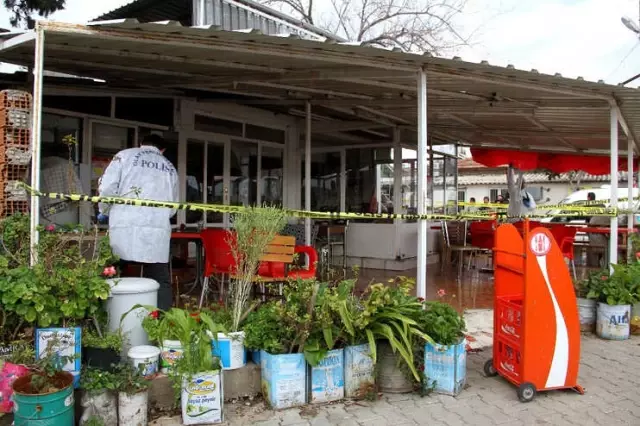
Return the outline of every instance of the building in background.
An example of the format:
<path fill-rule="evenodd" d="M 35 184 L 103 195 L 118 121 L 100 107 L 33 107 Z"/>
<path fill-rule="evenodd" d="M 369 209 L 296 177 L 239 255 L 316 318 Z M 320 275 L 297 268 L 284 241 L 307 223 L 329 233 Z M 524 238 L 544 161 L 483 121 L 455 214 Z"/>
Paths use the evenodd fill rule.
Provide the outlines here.
<path fill-rule="evenodd" d="M 610 175 L 591 175 L 583 173 L 578 177 L 576 173 L 565 173 L 551 177 L 543 171 L 524 172 L 524 178 L 527 186 L 527 190 L 534 198 L 537 204 L 554 204 L 558 203 L 575 191 L 582 189 L 598 188 L 610 184 Z M 468 201 L 472 198 L 481 203 L 485 196 L 494 202 L 499 194 L 504 195 L 508 193 L 506 175 L 507 167 L 489 168 L 470 159 L 458 160 L 458 201 Z M 618 180 L 622 189 L 627 186 L 627 172 L 620 172 Z"/>

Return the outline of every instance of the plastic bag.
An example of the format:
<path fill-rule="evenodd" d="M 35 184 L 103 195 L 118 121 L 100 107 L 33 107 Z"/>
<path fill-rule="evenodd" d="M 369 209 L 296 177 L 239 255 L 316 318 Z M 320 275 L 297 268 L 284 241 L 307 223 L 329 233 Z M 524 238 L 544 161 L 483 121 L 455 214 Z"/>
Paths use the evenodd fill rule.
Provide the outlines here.
<path fill-rule="evenodd" d="M 0 372 L 0 413 L 12 413 L 13 405 L 12 394 L 13 396 L 12 384 L 16 379 L 25 375 L 28 373 L 28 369 L 23 366 L 7 362 L 2 365 Z"/>

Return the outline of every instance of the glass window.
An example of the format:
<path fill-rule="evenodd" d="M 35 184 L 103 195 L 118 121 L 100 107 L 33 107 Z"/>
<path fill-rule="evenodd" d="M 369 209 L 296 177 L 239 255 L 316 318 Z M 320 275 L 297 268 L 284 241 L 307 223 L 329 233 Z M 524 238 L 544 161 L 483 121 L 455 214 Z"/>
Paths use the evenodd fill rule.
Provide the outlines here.
<path fill-rule="evenodd" d="M 207 198 L 206 202 L 209 204 L 224 204 L 224 145 L 216 143 L 209 143 L 207 147 L 207 172 Z M 218 212 L 207 212 L 207 223 L 215 224 L 223 222 L 223 214 Z"/>
<path fill-rule="evenodd" d="M 315 211 L 340 211 L 340 188 L 341 156 L 340 152 L 332 152 L 328 153 L 318 153 L 312 154 L 311 175 L 311 208 Z M 301 171 L 302 187 L 302 205 L 305 206 L 305 168 L 303 162 Z"/>
<path fill-rule="evenodd" d="M 257 144 L 233 140 L 231 142 L 231 158 L 230 171 L 231 183 L 230 204 L 249 206 L 256 205 L 257 201 L 257 166 L 258 150 Z"/>
<path fill-rule="evenodd" d="M 445 192 L 444 190 L 446 209 L 447 214 L 456 214 L 457 210 L 458 193 L 457 190 L 457 161 L 455 157 L 446 156 L 444 159 Z"/>
<path fill-rule="evenodd" d="M 377 183 L 377 170 L 374 155 L 374 150 L 370 149 L 350 149 L 346 151 L 346 211 L 358 213 L 375 213 L 377 210 L 376 189 Z"/>
<path fill-rule="evenodd" d="M 82 119 L 54 114 L 43 114 L 42 121 L 42 158 L 54 156 L 70 159 L 76 164 L 80 162 L 81 155 Z M 64 142 L 64 138 L 68 136 L 74 137 L 77 143 L 71 147 Z"/>
<path fill-rule="evenodd" d="M 245 128 L 245 138 L 252 139 L 261 140 L 265 141 L 278 143 L 283 144 L 285 143 L 285 131 L 283 130 L 276 129 L 253 125 L 247 124 Z"/>
<path fill-rule="evenodd" d="M 283 203 L 283 153 L 282 149 L 263 146 L 261 154 L 261 203 L 264 205 L 282 207 Z"/>
<path fill-rule="evenodd" d="M 204 180 L 205 142 L 193 140 L 188 140 L 187 146 L 186 179 L 185 198 L 187 202 L 204 203 Z M 186 210 L 186 224 L 195 224 L 203 220 L 203 212 Z"/>

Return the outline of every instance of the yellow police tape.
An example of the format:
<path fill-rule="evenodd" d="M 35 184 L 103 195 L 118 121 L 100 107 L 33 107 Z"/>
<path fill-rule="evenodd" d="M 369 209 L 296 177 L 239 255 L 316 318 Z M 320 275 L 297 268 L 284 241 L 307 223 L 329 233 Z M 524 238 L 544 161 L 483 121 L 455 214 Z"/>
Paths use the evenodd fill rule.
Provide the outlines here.
<path fill-rule="evenodd" d="M 426 220 L 494 220 L 498 218 L 545 218 L 553 216 L 559 217 L 592 216 L 614 217 L 618 215 L 618 209 L 592 208 L 587 212 L 582 210 L 575 213 L 562 213 L 551 215 L 546 214 L 538 215 L 508 216 L 504 213 L 480 212 L 459 213 L 454 215 L 444 214 L 390 214 L 384 213 L 378 214 L 366 213 L 330 212 L 309 211 L 290 209 L 282 209 L 288 216 L 301 218 L 326 219 L 373 220 L 417 220 L 421 219 Z M 46 193 L 39 192 L 24 184 L 25 189 L 34 196 L 65 201 L 99 203 L 114 205 L 128 205 L 141 207 L 164 208 L 179 210 L 241 214 L 252 209 L 244 206 L 239 206 L 212 204 L 171 202 L 132 198 L 97 196 L 92 196 L 80 194 Z"/>

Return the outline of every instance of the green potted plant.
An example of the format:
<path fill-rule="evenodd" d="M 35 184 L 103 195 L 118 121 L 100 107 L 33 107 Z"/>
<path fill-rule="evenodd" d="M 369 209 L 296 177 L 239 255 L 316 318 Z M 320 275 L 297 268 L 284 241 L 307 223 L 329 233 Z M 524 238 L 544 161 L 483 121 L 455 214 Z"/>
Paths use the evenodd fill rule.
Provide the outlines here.
<path fill-rule="evenodd" d="M 87 367 L 82 370 L 80 386 L 83 391 L 81 403 L 83 411 L 80 421 L 80 425 L 84 426 L 89 423 L 91 418 L 98 418 L 104 426 L 118 426 L 117 408 L 118 408 L 116 391 L 118 391 L 119 383 L 116 374 L 99 368 Z"/>
<path fill-rule="evenodd" d="M 242 324 L 252 310 L 256 309 L 257 303 L 250 303 L 250 297 L 255 285 L 255 281 L 261 261 L 267 247 L 278 233 L 282 231 L 286 223 L 286 213 L 280 209 L 269 207 L 250 208 L 243 212 L 233 216 L 233 233 L 230 239 L 229 243 L 235 264 L 235 273 L 230 282 L 230 291 L 227 305 L 231 316 L 229 333 L 221 333 L 214 342 L 214 352 L 221 358 L 224 369 L 234 369 L 242 367 L 246 364 L 246 353 L 244 345 L 245 332 L 241 329 Z"/>
<path fill-rule="evenodd" d="M 146 425 L 148 422 L 148 390 L 150 383 L 143 375 L 141 369 L 137 369 L 129 364 L 120 364 L 115 371 L 115 386 L 118 393 L 118 425 Z"/>
<path fill-rule="evenodd" d="M 70 372 L 63 371 L 63 367 L 72 361 L 71 357 L 61 355 L 58 351 L 63 344 L 58 337 L 54 336 L 48 341 L 46 349 L 42 353 L 40 359 L 36 360 L 27 374 L 15 380 L 12 385 L 14 397 L 14 421 L 16 425 L 27 425 L 34 421 L 44 421 L 54 424 L 61 424 L 70 425 L 74 423 L 74 404 L 73 391 L 74 377 Z"/>
<path fill-rule="evenodd" d="M 596 333 L 600 338 L 611 340 L 622 340 L 629 339 L 631 315 L 631 306 L 639 301 L 640 277 L 640 264 L 636 262 L 624 265 L 611 264 L 613 271 L 606 279 L 604 275 L 600 281 L 590 289 L 587 297 L 598 302 L 597 312 Z"/>
<path fill-rule="evenodd" d="M 88 326 L 83 329 L 82 338 L 82 354 L 83 364 L 106 371 L 112 370 L 113 366 L 120 362 L 120 353 L 122 349 L 123 342 L 123 338 L 119 330 L 115 332 L 105 332 L 100 330 L 100 328 L 92 328 Z"/>
<path fill-rule="evenodd" d="M 581 331 L 593 332 L 595 329 L 597 300 L 588 298 L 588 296 L 592 289 L 597 290 L 601 285 L 602 281 L 607 280 L 610 274 L 609 270 L 599 270 L 589 273 L 585 279 L 576 282 L 575 287 Z"/>
<path fill-rule="evenodd" d="M 454 396 L 458 395 L 464 388 L 466 381 L 466 354 L 465 323 L 463 317 L 449 304 L 439 301 L 424 302 L 424 308 L 419 315 L 419 321 L 422 331 L 431 337 L 432 341 L 428 341 L 424 346 L 424 375 L 422 384 L 425 388 L 436 392 Z M 444 290 L 440 290 L 439 294 L 444 297 Z"/>
<path fill-rule="evenodd" d="M 219 362 L 212 356 L 212 342 L 218 334 L 227 331 L 222 325 L 216 324 L 206 312 L 192 313 L 182 309 L 173 308 L 166 312 L 160 312 L 162 319 L 171 325 L 171 331 L 163 327 L 159 330 L 158 339 L 164 341 L 169 332 L 180 342 L 182 353 L 180 357 L 176 359 L 170 374 L 175 389 L 180 392 L 181 396 L 183 423 L 187 425 L 218 423 L 222 423 L 222 383 Z"/>

